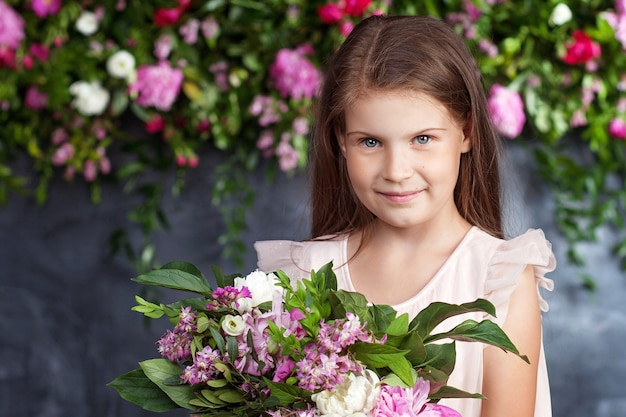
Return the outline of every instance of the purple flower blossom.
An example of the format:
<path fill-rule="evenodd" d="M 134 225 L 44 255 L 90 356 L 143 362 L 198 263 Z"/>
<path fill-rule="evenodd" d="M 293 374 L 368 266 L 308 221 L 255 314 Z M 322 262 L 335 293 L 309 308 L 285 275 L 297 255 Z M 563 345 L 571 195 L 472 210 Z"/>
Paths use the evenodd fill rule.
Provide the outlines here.
<path fill-rule="evenodd" d="M 219 24 L 216 19 L 212 17 L 208 17 L 202 21 L 200 29 L 202 31 L 203 35 L 206 39 L 211 39 L 218 35 L 220 30 Z"/>
<path fill-rule="evenodd" d="M 214 350 L 209 346 L 205 346 L 202 351 L 196 353 L 193 359 L 193 364 L 186 367 L 181 376 L 183 382 L 194 385 L 206 382 L 215 378 L 220 373 L 213 365 L 221 360 L 218 350 Z"/>
<path fill-rule="evenodd" d="M 158 350 L 162 357 L 166 358 L 172 361 L 183 361 L 191 358 L 191 350 L 192 336 L 188 334 L 174 332 L 167 330 L 165 334 L 157 341 Z"/>
<path fill-rule="evenodd" d="M 183 37 L 184 42 L 188 44 L 194 44 L 197 42 L 198 34 L 199 29 L 201 25 L 200 21 L 196 19 L 189 19 L 185 24 L 180 27 L 179 32 Z"/>
<path fill-rule="evenodd" d="M 230 286 L 216 288 L 212 293 L 210 297 L 214 300 L 205 307 L 211 310 L 217 310 L 221 308 L 233 308 L 237 309 L 239 306 L 239 300 L 246 298 L 252 299 L 252 295 L 247 287 L 238 288 Z"/>
<path fill-rule="evenodd" d="M 2 0 L 0 0 L 0 50 L 3 46 L 12 49 L 18 49 L 20 42 L 25 38 L 24 27 L 24 20 L 17 12 Z"/>
<path fill-rule="evenodd" d="M 298 100 L 304 98 L 311 98 L 317 95 L 319 91 L 320 81 L 321 77 L 318 71 L 312 63 L 304 56 L 312 52 L 310 45 L 302 45 L 295 49 L 283 49 L 279 50 L 270 68 L 270 75 L 276 88 L 284 99 L 290 97 Z"/>
<path fill-rule="evenodd" d="M 524 105 L 520 96 L 517 92 L 495 83 L 491 88 L 488 104 L 492 119 L 497 130 L 500 134 L 508 138 L 515 138 L 521 133 L 526 120 L 524 112 Z"/>
<path fill-rule="evenodd" d="M 182 71 L 171 67 L 169 63 L 165 61 L 161 61 L 156 65 L 143 65 L 138 68 L 137 73 L 137 80 L 130 87 L 131 92 L 138 92 L 137 104 L 145 107 L 152 106 L 163 111 L 169 111 L 172 105 L 178 96 L 184 77 Z"/>
<path fill-rule="evenodd" d="M 173 41 L 171 37 L 167 34 L 163 34 L 155 41 L 154 48 L 153 52 L 156 58 L 160 60 L 166 60 L 170 53 L 173 47 Z"/>

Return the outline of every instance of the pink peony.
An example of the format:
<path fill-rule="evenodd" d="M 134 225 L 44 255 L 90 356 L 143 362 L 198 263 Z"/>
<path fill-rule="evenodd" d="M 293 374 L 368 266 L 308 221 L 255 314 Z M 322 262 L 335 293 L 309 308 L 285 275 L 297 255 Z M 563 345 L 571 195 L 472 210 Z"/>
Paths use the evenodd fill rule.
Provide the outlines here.
<path fill-rule="evenodd" d="M 626 120 L 619 118 L 614 118 L 610 123 L 608 127 L 609 134 L 615 138 L 620 139 L 626 139 Z"/>
<path fill-rule="evenodd" d="M 34 12 L 38 17 L 42 19 L 49 15 L 56 15 L 60 11 L 61 5 L 61 0 L 32 0 L 31 6 Z"/>
<path fill-rule="evenodd" d="M 521 133 L 526 120 L 523 101 L 518 93 L 498 84 L 494 84 L 490 90 L 490 97 L 488 103 L 489 110 L 496 129 L 502 135 L 509 138 L 515 138 Z"/>
<path fill-rule="evenodd" d="M 460 413 L 453 409 L 449 407 L 443 405 L 437 404 L 427 403 L 420 415 L 426 417 L 426 416 L 441 417 L 462 417 Z"/>
<path fill-rule="evenodd" d="M 312 98 L 318 94 L 320 82 L 320 74 L 313 64 L 304 56 L 312 48 L 308 45 L 302 45 L 295 49 L 288 49 L 284 48 L 279 50 L 270 68 L 270 76 L 273 80 L 275 86 L 283 98 L 291 97 L 298 100 L 304 98 Z"/>
<path fill-rule="evenodd" d="M 171 107 L 178 95 L 184 78 L 183 73 L 180 69 L 172 68 L 167 61 L 162 61 L 156 65 L 144 65 L 139 67 L 137 71 L 137 81 L 130 86 L 130 92 L 138 92 L 137 103 L 145 107 L 152 106 L 163 111 L 169 111 Z"/>
<path fill-rule="evenodd" d="M 14 9 L 7 5 L 4 1 L 0 0 L 0 49 L 6 48 L 13 49 L 13 50 L 18 48 L 20 43 L 25 37 L 24 28 L 24 20 Z"/>

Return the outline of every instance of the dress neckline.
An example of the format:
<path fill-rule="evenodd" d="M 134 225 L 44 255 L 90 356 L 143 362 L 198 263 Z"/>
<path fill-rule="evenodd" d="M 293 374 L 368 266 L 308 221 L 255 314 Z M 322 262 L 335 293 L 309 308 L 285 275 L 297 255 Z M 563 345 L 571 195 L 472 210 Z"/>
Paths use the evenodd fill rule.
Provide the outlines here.
<path fill-rule="evenodd" d="M 418 298 L 427 293 L 443 273 L 443 272 L 458 254 L 463 246 L 465 246 L 471 235 L 473 235 L 479 229 L 475 226 L 471 226 L 457 246 L 437 271 L 421 290 L 411 296 L 407 299 L 399 303 L 391 305 L 394 309 L 402 308 L 405 305 L 413 302 Z M 350 273 L 348 262 L 347 250 L 348 234 L 346 234 L 340 242 L 341 247 L 341 251 L 340 251 L 342 259 L 340 269 L 345 276 L 349 291 L 356 292 Z"/>

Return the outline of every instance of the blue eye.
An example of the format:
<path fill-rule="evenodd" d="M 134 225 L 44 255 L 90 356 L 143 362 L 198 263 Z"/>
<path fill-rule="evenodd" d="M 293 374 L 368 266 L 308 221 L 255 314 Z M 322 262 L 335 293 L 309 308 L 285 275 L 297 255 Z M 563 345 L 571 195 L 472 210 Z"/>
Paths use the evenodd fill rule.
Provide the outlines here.
<path fill-rule="evenodd" d="M 414 138 L 414 142 L 421 145 L 424 145 L 428 143 L 432 140 L 430 136 L 424 135 L 419 135 Z"/>
<path fill-rule="evenodd" d="M 372 148 L 378 146 L 379 142 L 379 141 L 373 138 L 364 138 L 361 143 L 366 147 L 368 148 Z"/>

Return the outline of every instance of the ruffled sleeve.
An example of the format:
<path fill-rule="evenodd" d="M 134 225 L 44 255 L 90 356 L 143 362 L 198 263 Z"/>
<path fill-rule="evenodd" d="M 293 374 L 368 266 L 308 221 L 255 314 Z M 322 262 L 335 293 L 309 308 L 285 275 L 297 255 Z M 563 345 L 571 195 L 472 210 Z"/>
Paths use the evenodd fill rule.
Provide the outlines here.
<path fill-rule="evenodd" d="M 540 307 L 543 312 L 548 311 L 548 304 L 539 291 L 539 287 L 552 292 L 554 285 L 553 281 L 544 276 L 556 268 L 556 262 L 550 242 L 546 240 L 544 233 L 538 229 L 530 229 L 525 233 L 513 239 L 502 242 L 496 249 L 489 263 L 485 285 L 485 294 L 487 299 L 493 303 L 498 313 L 496 321 L 501 326 L 507 315 L 510 296 L 518 284 L 519 278 L 527 264 L 534 266 L 535 279 L 538 287 Z"/>
<path fill-rule="evenodd" d="M 265 272 L 269 272 L 281 270 L 293 279 L 303 278 L 309 274 L 302 263 L 302 257 L 303 243 L 294 241 L 284 240 L 271 240 L 269 241 L 261 241 L 255 242 L 254 247 L 257 253 L 257 265 L 259 269 Z"/>

